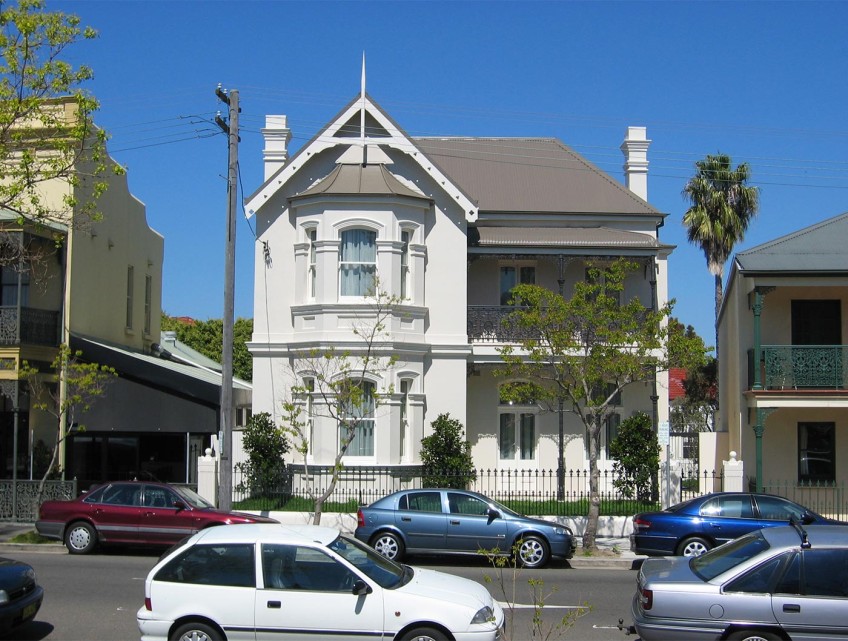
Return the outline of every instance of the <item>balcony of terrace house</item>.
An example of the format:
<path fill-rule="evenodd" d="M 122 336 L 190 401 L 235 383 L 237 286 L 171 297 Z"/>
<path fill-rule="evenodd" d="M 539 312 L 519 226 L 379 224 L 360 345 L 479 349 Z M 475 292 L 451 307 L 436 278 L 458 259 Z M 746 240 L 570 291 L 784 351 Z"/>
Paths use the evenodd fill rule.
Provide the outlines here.
<path fill-rule="evenodd" d="M 761 345 L 758 368 L 754 367 L 756 349 L 748 350 L 748 389 L 759 390 L 796 392 L 801 391 L 819 392 L 848 390 L 848 345 Z"/>
<path fill-rule="evenodd" d="M 0 346 L 35 345 L 53 347 L 58 346 L 60 339 L 60 312 L 19 306 L 0 306 Z"/>

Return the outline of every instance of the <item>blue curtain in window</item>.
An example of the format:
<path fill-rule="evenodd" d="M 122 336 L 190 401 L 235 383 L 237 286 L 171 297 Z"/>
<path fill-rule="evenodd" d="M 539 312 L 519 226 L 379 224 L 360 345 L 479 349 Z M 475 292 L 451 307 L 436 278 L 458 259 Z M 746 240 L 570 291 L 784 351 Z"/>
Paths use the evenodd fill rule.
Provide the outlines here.
<path fill-rule="evenodd" d="M 342 233 L 341 240 L 340 275 L 341 286 L 340 290 L 341 296 L 365 296 L 373 291 L 376 272 L 376 233 L 368 230 L 349 230 Z"/>

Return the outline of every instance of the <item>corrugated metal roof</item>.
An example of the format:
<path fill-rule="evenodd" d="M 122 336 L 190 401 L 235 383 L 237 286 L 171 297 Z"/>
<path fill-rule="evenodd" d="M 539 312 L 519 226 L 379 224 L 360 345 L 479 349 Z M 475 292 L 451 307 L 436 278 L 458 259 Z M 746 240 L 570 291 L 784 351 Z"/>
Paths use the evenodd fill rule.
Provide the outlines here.
<path fill-rule="evenodd" d="M 743 272 L 848 272 L 848 212 L 736 254 L 735 260 Z"/>
<path fill-rule="evenodd" d="M 473 246 L 486 247 L 511 247 L 522 246 L 543 247 L 642 248 L 655 249 L 660 246 L 656 239 L 646 234 L 600 227 L 585 228 L 567 227 L 477 227 L 469 229 L 469 244 Z"/>
<path fill-rule="evenodd" d="M 578 213 L 663 215 L 657 210 L 558 140 L 551 138 L 416 138 L 412 140 L 433 162 L 477 202 L 481 211 L 518 213 L 525 212 Z"/>
<path fill-rule="evenodd" d="M 428 197 L 411 189 L 402 183 L 382 164 L 373 164 L 364 166 L 360 164 L 338 164 L 330 174 L 308 189 L 291 198 L 301 198 L 318 195 L 394 195 L 426 200 L 430 201 Z"/>

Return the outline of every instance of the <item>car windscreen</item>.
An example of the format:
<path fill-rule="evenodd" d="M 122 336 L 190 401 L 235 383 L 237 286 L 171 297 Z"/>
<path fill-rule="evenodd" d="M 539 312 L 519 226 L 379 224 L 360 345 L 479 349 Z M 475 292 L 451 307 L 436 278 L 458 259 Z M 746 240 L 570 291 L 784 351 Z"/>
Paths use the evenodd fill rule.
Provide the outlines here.
<path fill-rule="evenodd" d="M 212 504 L 198 494 L 193 490 L 187 487 L 177 486 L 172 487 L 188 505 L 193 508 L 204 509 L 215 508 Z"/>
<path fill-rule="evenodd" d="M 704 581 L 709 581 L 723 573 L 745 562 L 770 548 L 769 544 L 759 530 L 745 535 L 713 549 L 702 555 L 691 559 L 689 563 L 692 571 Z"/>
<path fill-rule="evenodd" d="M 340 534 L 328 547 L 382 587 L 390 589 L 398 587 L 408 581 L 403 566 L 382 556 L 369 547 L 357 540 Z"/>

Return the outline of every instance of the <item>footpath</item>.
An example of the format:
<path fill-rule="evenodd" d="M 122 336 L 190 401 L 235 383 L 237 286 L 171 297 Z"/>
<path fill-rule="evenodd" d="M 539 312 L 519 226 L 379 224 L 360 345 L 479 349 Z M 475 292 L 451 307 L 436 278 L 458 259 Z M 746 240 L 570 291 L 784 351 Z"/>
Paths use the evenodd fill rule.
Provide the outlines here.
<path fill-rule="evenodd" d="M 629 538 L 624 537 L 601 537 L 597 538 L 598 553 L 591 555 L 584 554 L 578 537 L 578 547 L 574 557 L 567 562 L 572 569 L 636 569 L 645 557 L 633 554 L 630 550 Z M 0 522 L 0 555 L 14 558 L 15 552 L 33 552 L 63 554 L 67 553 L 65 546 L 58 541 L 41 544 L 11 543 L 10 540 L 18 535 L 36 531 L 33 523 L 24 523 Z"/>

